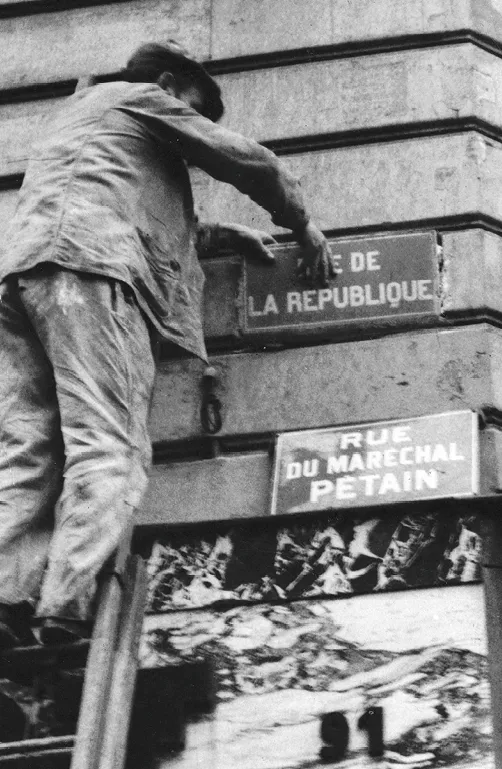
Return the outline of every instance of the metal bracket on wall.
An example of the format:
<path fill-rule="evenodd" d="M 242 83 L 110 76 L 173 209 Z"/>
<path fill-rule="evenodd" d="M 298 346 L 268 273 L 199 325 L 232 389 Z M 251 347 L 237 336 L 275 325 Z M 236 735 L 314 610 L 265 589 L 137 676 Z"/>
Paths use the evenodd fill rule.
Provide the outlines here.
<path fill-rule="evenodd" d="M 221 402 L 215 393 L 215 388 L 218 381 L 218 374 L 214 367 L 210 366 L 205 369 L 202 379 L 202 402 L 200 412 L 200 418 L 202 427 L 205 432 L 213 435 L 219 432 L 222 426 Z"/>

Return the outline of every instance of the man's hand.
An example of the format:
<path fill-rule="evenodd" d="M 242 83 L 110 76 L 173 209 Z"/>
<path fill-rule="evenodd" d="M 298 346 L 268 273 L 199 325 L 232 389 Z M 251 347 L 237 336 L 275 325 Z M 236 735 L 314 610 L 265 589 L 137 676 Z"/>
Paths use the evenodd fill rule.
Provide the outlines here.
<path fill-rule="evenodd" d="M 294 232 L 303 251 L 301 261 L 297 271 L 297 276 L 306 279 L 314 286 L 316 285 L 327 286 L 330 280 L 334 279 L 337 273 L 335 263 L 331 249 L 324 235 L 312 221 L 309 221 L 303 230 Z"/>
<path fill-rule="evenodd" d="M 274 255 L 268 246 L 276 243 L 275 239 L 267 233 L 263 231 L 253 229 L 243 225 L 231 224 L 220 224 L 218 227 L 218 241 L 220 248 L 226 248 L 238 251 L 252 259 L 273 263 L 275 259 Z"/>

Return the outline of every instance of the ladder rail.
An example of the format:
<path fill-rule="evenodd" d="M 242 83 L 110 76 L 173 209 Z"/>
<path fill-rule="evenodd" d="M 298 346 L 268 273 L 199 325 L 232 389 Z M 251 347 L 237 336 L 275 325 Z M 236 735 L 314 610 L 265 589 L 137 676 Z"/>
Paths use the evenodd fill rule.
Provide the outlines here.
<path fill-rule="evenodd" d="M 89 651 L 85 675 L 71 769 L 97 769 L 101 744 L 103 717 L 106 705 L 110 683 L 110 673 L 112 669 L 122 592 L 121 586 L 113 575 L 109 575 L 101 586 L 95 623 Z"/>
<path fill-rule="evenodd" d="M 132 710 L 138 664 L 138 655 L 148 584 L 146 565 L 143 559 L 138 556 L 133 556 L 128 576 L 128 589 L 124 596 L 124 610 L 120 627 L 119 641 L 113 671 L 105 719 L 103 739 L 100 754 L 99 769 L 122 769 L 125 764 L 129 732 L 129 727 Z"/>
<path fill-rule="evenodd" d="M 99 581 L 96 616 L 91 642 L 79 642 L 59 647 L 29 647 L 7 650 L 0 661 L 2 670 L 11 666 L 27 675 L 31 671 L 57 669 L 64 661 L 72 667 L 80 665 L 87 656 L 83 686 L 78 713 L 76 733 L 50 737 L 29 738 L 0 744 L 0 765 L 19 766 L 29 760 L 31 765 L 47 769 L 51 764 L 51 756 L 61 766 L 77 769 L 123 769 L 126 762 L 129 737 L 129 727 L 133 706 L 138 666 L 138 654 L 147 595 L 148 579 L 146 563 L 140 555 L 131 555 L 132 524 L 123 537 L 113 560 L 103 571 Z"/>
<path fill-rule="evenodd" d="M 111 569 L 105 569 L 102 575 L 102 581 L 98 591 L 97 612 L 87 662 L 72 760 L 70 769 L 98 769 L 103 738 L 106 727 L 107 705 L 111 686 L 121 611 L 124 597 L 124 575 L 130 551 L 132 532 L 132 520 L 122 538 Z"/>
<path fill-rule="evenodd" d="M 34 738 L 5 743 L 0 743 L 0 759 L 14 754 L 25 754 L 37 751 L 43 751 L 72 748 L 75 738 L 71 735 L 63 735 L 65 736 Z"/>

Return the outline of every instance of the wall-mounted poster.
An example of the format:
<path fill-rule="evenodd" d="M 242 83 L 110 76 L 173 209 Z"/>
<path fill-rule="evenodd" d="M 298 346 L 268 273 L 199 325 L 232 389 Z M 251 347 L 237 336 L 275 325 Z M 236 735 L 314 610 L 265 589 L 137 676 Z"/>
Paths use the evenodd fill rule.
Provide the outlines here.
<path fill-rule="evenodd" d="M 414 418 L 284 433 L 278 436 L 276 448 L 272 502 L 272 514 L 295 513 L 438 498 L 471 496 L 477 493 L 479 484 L 477 415 L 470 411 L 457 411 Z"/>
<path fill-rule="evenodd" d="M 328 764 L 341 769 L 410 769 L 494 769 L 482 588 L 480 584 L 354 596 L 350 598 L 235 607 L 224 610 L 181 611 L 147 616 L 142 647 L 142 665 L 150 667 L 175 666 L 210 659 L 215 667 L 217 705 L 213 712 L 187 725 L 185 748 L 165 757 L 155 765 L 164 769 L 320 769 Z"/>
<path fill-rule="evenodd" d="M 382 517 L 355 515 L 349 510 L 316 517 L 265 520 L 216 526 L 212 524 L 211 529 L 169 532 L 154 543 L 149 564 L 149 611 L 157 613 L 200 608 L 227 603 L 247 603 L 342 596 L 366 593 L 449 585 L 479 581 L 481 577 L 481 551 L 480 518 L 471 510 L 446 513 L 435 504 L 421 513 L 386 512 Z"/>
<path fill-rule="evenodd" d="M 178 684 L 167 724 L 175 720 L 186 689 L 190 688 L 190 666 L 206 664 L 213 668 L 216 706 L 212 713 L 187 718 L 185 748 L 176 743 L 155 765 L 156 769 L 320 769 L 328 764 L 341 769 L 427 769 L 494 769 L 484 615 L 484 600 L 480 577 L 480 516 L 460 503 L 458 511 L 446 513 L 434 504 L 422 513 L 388 512 L 380 518 L 344 510 L 315 517 L 274 519 L 168 530 L 155 542 L 149 564 L 149 602 L 141 647 L 142 666 L 170 668 Z"/>

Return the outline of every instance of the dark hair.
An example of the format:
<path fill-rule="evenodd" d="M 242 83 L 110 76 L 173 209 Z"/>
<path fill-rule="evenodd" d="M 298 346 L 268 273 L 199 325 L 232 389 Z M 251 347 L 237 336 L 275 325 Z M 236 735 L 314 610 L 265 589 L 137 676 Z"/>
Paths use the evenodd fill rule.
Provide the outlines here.
<path fill-rule="evenodd" d="M 200 113 L 214 122 L 218 121 L 223 115 L 224 109 L 221 97 L 221 88 L 202 65 L 184 54 L 183 49 L 174 41 L 169 41 L 168 45 L 152 44 L 145 44 L 138 49 L 129 60 L 125 69 L 118 73 L 117 78 L 131 82 L 145 82 L 154 83 L 164 71 L 168 71 L 188 85 L 193 85 L 199 89 L 203 98 L 203 102 Z"/>

